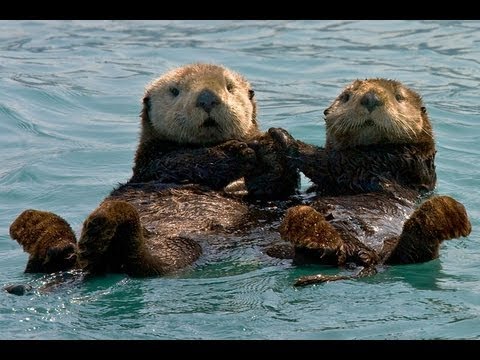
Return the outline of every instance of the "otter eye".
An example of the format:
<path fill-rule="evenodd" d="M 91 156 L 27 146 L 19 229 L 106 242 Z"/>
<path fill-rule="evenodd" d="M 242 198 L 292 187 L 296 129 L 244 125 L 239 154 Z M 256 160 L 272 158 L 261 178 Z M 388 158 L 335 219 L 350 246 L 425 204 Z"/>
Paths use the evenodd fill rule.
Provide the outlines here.
<path fill-rule="evenodd" d="M 421 111 L 422 113 L 426 113 L 427 111 L 426 107 L 421 107 Z"/>
<path fill-rule="evenodd" d="M 231 93 L 233 92 L 234 88 L 234 87 L 233 83 L 229 82 L 228 82 L 226 86 L 227 90 Z"/>
<path fill-rule="evenodd" d="M 250 100 L 253 99 L 254 95 L 255 95 L 255 91 L 254 90 L 250 90 L 248 91 L 249 95 L 249 98 Z"/>
<path fill-rule="evenodd" d="M 339 100 L 344 103 L 346 103 L 350 98 L 350 94 L 349 92 L 345 92 L 343 93 L 339 96 Z"/>
<path fill-rule="evenodd" d="M 405 97 L 404 96 L 400 94 L 396 94 L 395 97 L 398 102 L 401 102 L 405 100 Z"/>
<path fill-rule="evenodd" d="M 174 87 L 172 87 L 169 89 L 171 94 L 175 97 L 179 95 L 179 91 L 180 92 L 178 88 Z"/>

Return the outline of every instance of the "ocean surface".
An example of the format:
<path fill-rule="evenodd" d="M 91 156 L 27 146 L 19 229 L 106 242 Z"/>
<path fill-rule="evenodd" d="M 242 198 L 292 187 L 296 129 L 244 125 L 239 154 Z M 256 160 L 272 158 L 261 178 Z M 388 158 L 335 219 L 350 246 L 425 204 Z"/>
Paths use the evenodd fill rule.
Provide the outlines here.
<path fill-rule="evenodd" d="M 178 276 L 138 279 L 122 275 L 110 275 L 45 293 L 36 291 L 20 297 L 0 291 L 0 339 L 480 339 L 480 78 L 480 21 L 223 21 L 0 21 L 0 286 L 25 282 L 37 287 L 49 279 L 41 274 L 24 274 L 28 256 L 9 235 L 9 225 L 27 207 L 55 212 L 66 219 L 78 235 L 84 219 L 118 183 L 129 180 L 139 133 L 139 115 L 144 86 L 170 68 L 194 62 L 220 63 L 243 74 L 253 85 L 258 100 L 260 128 L 283 127 L 295 137 L 320 146 L 325 142 L 323 111 L 345 86 L 355 78 L 382 77 L 398 79 L 422 94 L 436 133 L 438 186 L 435 192 L 452 196 L 465 205 L 474 229 L 469 237 L 443 242 L 439 259 L 421 264 L 389 267 L 374 277 L 296 288 L 292 284 L 298 276 L 321 272 L 334 274 L 340 270 L 317 266 L 294 267 L 289 261 L 264 262 L 248 249 L 236 247 L 225 259 Z M 302 179 L 302 190 L 308 186 L 308 180 Z"/>

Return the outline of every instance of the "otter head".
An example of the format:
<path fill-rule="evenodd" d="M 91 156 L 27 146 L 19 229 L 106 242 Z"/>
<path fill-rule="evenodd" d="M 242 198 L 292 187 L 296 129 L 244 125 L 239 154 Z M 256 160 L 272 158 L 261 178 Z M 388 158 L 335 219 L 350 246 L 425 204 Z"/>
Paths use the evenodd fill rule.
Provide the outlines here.
<path fill-rule="evenodd" d="M 192 64 L 172 70 L 155 80 L 147 86 L 143 100 L 142 123 L 143 127 L 142 134 L 145 140 L 167 140 L 187 144 L 198 144 L 202 145 L 222 142 L 229 139 L 246 140 L 258 131 L 258 125 L 256 119 L 256 103 L 254 97 L 254 92 L 247 80 L 237 73 L 221 66 L 209 64 Z"/>
<path fill-rule="evenodd" d="M 360 145 L 387 144 L 398 144 L 433 143 L 433 135 L 431 125 L 424 105 L 420 96 L 414 91 L 397 81 L 384 79 L 367 79 L 365 80 L 357 80 L 346 87 L 343 91 L 324 112 L 325 116 L 327 136 L 327 146 L 335 148 L 345 148 Z"/>

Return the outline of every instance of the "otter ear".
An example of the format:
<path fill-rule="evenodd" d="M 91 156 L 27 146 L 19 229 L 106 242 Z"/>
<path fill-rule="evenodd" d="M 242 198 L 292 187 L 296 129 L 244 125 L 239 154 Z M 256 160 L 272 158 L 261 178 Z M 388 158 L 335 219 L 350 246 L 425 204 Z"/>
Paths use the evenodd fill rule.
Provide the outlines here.
<path fill-rule="evenodd" d="M 248 91 L 249 95 L 249 99 L 252 100 L 255 94 L 254 90 L 250 90 Z"/>
<path fill-rule="evenodd" d="M 142 101 L 143 102 L 142 117 L 144 120 L 150 122 L 149 114 L 150 114 L 151 103 L 150 98 L 149 96 L 145 96 Z"/>
<path fill-rule="evenodd" d="M 145 96 L 143 99 L 143 103 L 146 108 L 147 111 L 150 111 L 150 98 L 149 96 Z"/>
<path fill-rule="evenodd" d="M 426 107 L 421 107 L 421 112 L 425 114 L 427 111 Z"/>

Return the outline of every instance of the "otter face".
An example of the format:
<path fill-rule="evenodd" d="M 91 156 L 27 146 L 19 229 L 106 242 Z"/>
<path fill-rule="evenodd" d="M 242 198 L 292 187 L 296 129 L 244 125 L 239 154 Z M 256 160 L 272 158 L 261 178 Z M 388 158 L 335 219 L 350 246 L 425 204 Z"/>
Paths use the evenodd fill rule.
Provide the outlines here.
<path fill-rule="evenodd" d="M 324 112 L 327 132 L 327 144 L 333 147 L 342 148 L 359 145 L 383 144 L 388 143 L 417 143 L 425 141 L 433 141 L 432 129 L 421 98 L 417 93 L 397 81 L 382 79 L 368 79 L 364 80 L 357 80 L 347 86 L 344 90 Z"/>
<path fill-rule="evenodd" d="M 143 118 L 151 124 L 153 137 L 182 143 L 201 144 L 209 144 L 221 142 L 231 139 L 245 140 L 259 130 L 256 120 L 256 104 L 253 91 L 249 83 L 241 75 L 221 66 L 209 64 L 192 64 L 172 70 L 154 81 L 145 89 Z"/>

